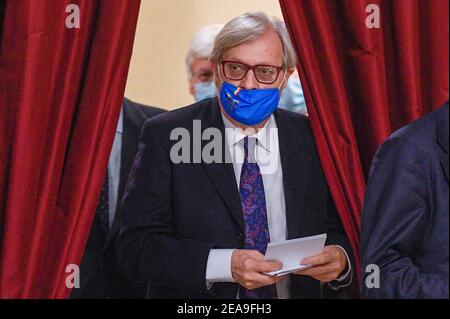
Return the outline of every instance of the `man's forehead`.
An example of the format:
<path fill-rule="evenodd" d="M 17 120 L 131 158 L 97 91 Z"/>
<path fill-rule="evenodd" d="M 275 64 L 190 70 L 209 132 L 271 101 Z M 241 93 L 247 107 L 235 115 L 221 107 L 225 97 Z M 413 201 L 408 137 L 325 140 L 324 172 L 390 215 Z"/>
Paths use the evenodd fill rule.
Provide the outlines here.
<path fill-rule="evenodd" d="M 276 32 L 267 32 L 254 40 L 248 41 L 224 51 L 222 55 L 222 60 L 230 60 L 254 65 L 259 64 L 277 65 L 282 62 L 283 52 L 283 48 L 281 40 Z"/>
<path fill-rule="evenodd" d="M 251 65 L 276 65 L 280 64 L 278 62 L 268 58 L 260 57 L 261 58 L 256 57 L 252 57 L 252 62 L 249 62 L 249 59 L 242 58 L 236 55 L 231 55 L 225 58 L 225 55 L 223 60 L 233 61 L 234 62 L 238 62 Z"/>
<path fill-rule="evenodd" d="M 211 62 L 206 58 L 197 58 L 199 59 L 194 59 L 192 63 L 192 69 L 196 69 L 198 70 L 203 69 L 207 69 L 205 70 L 211 69 Z"/>

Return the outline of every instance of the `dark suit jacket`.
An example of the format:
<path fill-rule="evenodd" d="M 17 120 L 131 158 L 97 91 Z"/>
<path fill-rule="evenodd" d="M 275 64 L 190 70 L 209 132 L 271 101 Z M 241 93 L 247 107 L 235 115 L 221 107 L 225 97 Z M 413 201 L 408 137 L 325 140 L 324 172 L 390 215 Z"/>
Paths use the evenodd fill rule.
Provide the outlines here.
<path fill-rule="evenodd" d="M 106 241 L 105 236 L 99 226 L 99 216 L 95 215 L 92 227 L 80 269 L 80 288 L 73 290 L 71 298 L 103 298 L 107 297 L 118 298 L 141 298 L 145 297 L 146 285 L 133 283 L 121 272 L 115 261 L 115 250 L 109 249 L 105 255 L 107 262 L 103 262 L 102 251 Z M 163 110 L 136 103 L 124 98 L 123 105 L 123 133 L 122 138 L 121 161 L 118 195 L 118 202 L 122 198 L 129 172 L 138 148 L 138 142 L 141 128 L 146 119 L 163 112 Z M 114 237 L 117 227 L 114 222 L 107 237 Z M 120 215 L 119 209 L 117 209 L 116 216 Z M 117 208 L 121 207 L 119 202 Z"/>
<path fill-rule="evenodd" d="M 362 294 L 366 297 L 375 298 L 448 298 L 449 278 L 449 156 L 449 108 L 448 101 L 445 106 L 423 118 L 395 132 L 382 146 L 377 153 L 372 165 L 362 218 L 362 243 L 361 250 L 363 279 L 361 283 Z M 373 272 L 363 273 L 368 264 L 376 264 L 380 269 L 380 289 L 368 289 L 365 284 L 365 277 Z"/>
<path fill-rule="evenodd" d="M 208 255 L 212 248 L 243 248 L 244 244 L 242 208 L 232 163 L 211 163 L 173 164 L 170 159 L 170 149 L 178 140 L 170 140 L 170 133 L 175 128 L 184 128 L 193 135 L 193 119 L 201 120 L 202 129 L 213 127 L 222 131 L 222 146 L 226 148 L 224 126 L 217 98 L 196 103 L 188 107 L 162 114 L 147 121 L 142 132 L 138 153 L 129 178 L 123 199 L 118 244 L 118 261 L 126 273 L 134 280 L 149 283 L 148 298 L 235 298 L 238 290 L 238 283 L 217 283 L 208 291 L 205 277 Z M 279 139 L 285 191 L 288 234 L 289 239 L 328 232 L 328 244 L 341 244 L 350 254 L 350 248 L 331 199 L 316 151 L 307 118 L 288 111 L 277 110 L 275 116 L 279 131 Z M 309 277 L 291 276 L 292 298 L 311 298 L 320 296 L 319 282 Z"/>

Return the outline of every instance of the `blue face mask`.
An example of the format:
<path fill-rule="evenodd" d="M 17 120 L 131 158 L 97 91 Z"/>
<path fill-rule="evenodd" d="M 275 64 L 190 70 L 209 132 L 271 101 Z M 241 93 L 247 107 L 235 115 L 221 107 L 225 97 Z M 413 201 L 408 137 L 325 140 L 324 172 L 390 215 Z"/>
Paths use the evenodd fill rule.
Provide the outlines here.
<path fill-rule="evenodd" d="M 217 90 L 214 81 L 209 81 L 211 82 L 201 82 L 197 83 L 194 85 L 195 91 L 194 97 L 197 102 L 203 100 L 217 96 Z"/>
<path fill-rule="evenodd" d="M 271 115 L 277 108 L 279 103 L 280 93 L 279 88 L 255 89 L 248 90 L 239 88 L 229 83 L 222 81 L 222 84 L 220 92 L 220 100 L 223 107 L 229 116 L 238 122 L 247 125 L 255 125 L 261 123 Z"/>
<path fill-rule="evenodd" d="M 287 84 L 280 98 L 279 107 L 285 109 L 295 112 L 307 115 L 307 111 L 304 97 L 303 92 L 299 78 L 295 76 L 291 76 L 287 82 Z"/>

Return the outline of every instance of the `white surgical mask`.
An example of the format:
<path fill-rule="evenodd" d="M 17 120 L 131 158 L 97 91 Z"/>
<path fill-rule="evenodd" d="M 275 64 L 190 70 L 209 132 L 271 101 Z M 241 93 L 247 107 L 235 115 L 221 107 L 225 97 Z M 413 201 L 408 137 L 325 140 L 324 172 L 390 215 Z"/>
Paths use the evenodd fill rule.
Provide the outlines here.
<path fill-rule="evenodd" d="M 291 76 L 288 80 L 285 89 L 284 89 L 280 98 L 279 105 L 280 108 L 307 115 L 307 111 L 304 96 L 299 77 L 297 76 Z"/>
<path fill-rule="evenodd" d="M 201 82 L 194 84 L 195 93 L 194 95 L 195 99 L 197 102 L 203 100 L 217 96 L 217 90 L 214 81 L 210 81 L 208 82 Z"/>

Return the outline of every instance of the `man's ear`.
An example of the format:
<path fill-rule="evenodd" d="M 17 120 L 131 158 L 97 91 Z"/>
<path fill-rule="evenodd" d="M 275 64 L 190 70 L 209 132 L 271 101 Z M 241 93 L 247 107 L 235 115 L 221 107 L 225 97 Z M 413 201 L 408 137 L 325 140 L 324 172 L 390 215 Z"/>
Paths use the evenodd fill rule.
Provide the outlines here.
<path fill-rule="evenodd" d="M 294 68 L 290 68 L 286 71 L 286 75 L 285 78 L 281 87 L 281 88 L 283 91 L 287 84 L 287 82 L 290 76 L 294 73 L 295 69 Z"/>
<path fill-rule="evenodd" d="M 219 75 L 217 74 L 218 70 L 217 65 L 215 62 L 211 61 L 211 65 L 213 72 L 214 75 L 218 77 Z"/>
<path fill-rule="evenodd" d="M 216 63 L 211 61 L 212 69 L 213 69 L 214 79 L 215 84 L 219 91 L 222 83 L 220 76 L 220 74 L 218 74 L 219 70 Z"/>
<path fill-rule="evenodd" d="M 195 90 L 194 81 L 192 77 L 189 80 L 189 90 L 190 94 L 194 96 L 195 94 Z"/>

